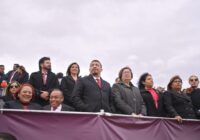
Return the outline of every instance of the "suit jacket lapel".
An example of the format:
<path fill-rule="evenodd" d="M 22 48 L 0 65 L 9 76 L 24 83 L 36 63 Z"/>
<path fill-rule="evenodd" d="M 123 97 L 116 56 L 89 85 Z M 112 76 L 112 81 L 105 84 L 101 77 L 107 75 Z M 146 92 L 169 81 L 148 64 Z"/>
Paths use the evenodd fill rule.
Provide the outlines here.
<path fill-rule="evenodd" d="M 189 100 L 190 102 L 190 98 L 185 95 L 182 93 L 181 94 L 177 93 L 174 91 L 172 91 L 173 94 L 178 97 L 182 98 L 186 100 Z"/>
<path fill-rule="evenodd" d="M 106 86 L 106 82 L 101 78 L 100 77 L 101 81 L 101 89 L 104 89 Z"/>
<path fill-rule="evenodd" d="M 21 101 L 16 100 L 16 108 L 23 109 L 23 105 L 19 102 Z"/>
<path fill-rule="evenodd" d="M 69 76 L 68 76 L 70 81 L 73 83 L 75 83 L 75 81 L 70 74 Z"/>
<path fill-rule="evenodd" d="M 39 85 L 43 85 L 43 80 L 41 71 L 39 71 L 38 75 L 38 79 Z"/>
<path fill-rule="evenodd" d="M 97 82 L 95 80 L 92 75 L 90 75 L 88 76 L 89 80 L 93 83 L 93 85 L 99 89 L 100 89 L 98 86 Z"/>
<path fill-rule="evenodd" d="M 46 85 L 50 85 L 49 84 L 52 78 L 51 73 L 52 72 L 48 72 L 47 77 Z"/>

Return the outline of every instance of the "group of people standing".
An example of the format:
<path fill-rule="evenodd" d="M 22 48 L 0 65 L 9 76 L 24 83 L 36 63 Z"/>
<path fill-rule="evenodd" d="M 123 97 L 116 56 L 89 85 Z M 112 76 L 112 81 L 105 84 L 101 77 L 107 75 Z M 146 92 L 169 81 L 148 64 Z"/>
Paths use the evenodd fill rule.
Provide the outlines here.
<path fill-rule="evenodd" d="M 131 83 L 133 77 L 133 73 L 130 67 L 124 67 L 119 71 L 118 80 L 111 88 L 110 84 L 101 77 L 102 65 L 99 60 L 91 60 L 89 67 L 89 75 L 84 77 L 79 77 L 80 68 L 77 63 L 70 64 L 67 70 L 67 75 L 59 82 L 58 78 L 51 70 L 51 62 L 49 57 L 44 57 L 39 60 L 39 71 L 31 74 L 29 79 L 26 82 L 22 83 L 15 81 L 9 81 L 6 91 L 6 95 L 1 97 L 1 98 L 5 103 L 3 107 L 11 109 L 41 109 L 55 111 L 71 111 L 94 112 L 98 112 L 103 109 L 106 113 L 107 112 L 137 116 L 174 117 L 181 123 L 183 118 L 185 119 L 193 119 L 200 118 L 200 89 L 198 88 L 199 80 L 197 76 L 193 75 L 189 78 L 190 88 L 182 90 L 182 79 L 177 75 L 173 76 L 170 80 L 166 91 L 154 89 L 153 76 L 149 73 L 143 73 L 139 79 L 138 88 Z"/>

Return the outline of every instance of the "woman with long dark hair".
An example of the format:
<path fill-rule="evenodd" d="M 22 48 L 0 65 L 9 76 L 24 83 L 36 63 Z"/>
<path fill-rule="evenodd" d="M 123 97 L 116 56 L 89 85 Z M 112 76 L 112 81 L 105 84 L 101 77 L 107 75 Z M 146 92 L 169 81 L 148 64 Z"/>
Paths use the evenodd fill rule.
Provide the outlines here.
<path fill-rule="evenodd" d="M 152 75 L 148 73 L 144 73 L 144 75 L 143 73 L 139 79 L 138 86 L 140 90 L 140 92 L 142 96 L 146 106 L 147 110 L 147 116 L 151 116 L 162 117 L 164 116 L 164 112 L 163 103 L 162 94 L 160 93 L 155 89 L 153 87 L 154 82 L 153 81 Z"/>
<path fill-rule="evenodd" d="M 17 70 L 17 75 L 15 76 L 17 76 L 15 80 L 19 82 L 21 84 L 27 83 L 29 78 L 29 75 L 26 70 L 24 66 L 22 66 L 22 65 L 18 67 Z"/>
<path fill-rule="evenodd" d="M 4 102 L 6 102 L 14 100 L 16 100 L 16 94 L 18 91 L 20 87 L 20 86 L 19 82 L 15 81 L 12 81 L 8 86 L 6 89 L 5 97 L 4 95 L 2 98 Z"/>
<path fill-rule="evenodd" d="M 78 63 L 74 62 L 72 63 L 68 66 L 68 68 L 66 74 L 66 76 L 62 79 L 61 84 L 61 90 L 63 91 L 64 97 L 64 104 L 66 104 L 72 106 L 73 106 L 72 99 L 72 92 L 74 88 L 76 81 L 80 78 L 79 75 L 80 71 L 80 67 L 79 67 Z"/>

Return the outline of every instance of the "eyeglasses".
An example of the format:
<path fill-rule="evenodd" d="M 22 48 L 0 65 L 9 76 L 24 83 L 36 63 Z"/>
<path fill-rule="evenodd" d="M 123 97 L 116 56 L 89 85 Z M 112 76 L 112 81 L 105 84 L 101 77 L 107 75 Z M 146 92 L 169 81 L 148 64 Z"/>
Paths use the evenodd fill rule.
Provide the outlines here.
<path fill-rule="evenodd" d="M 191 82 L 196 81 L 198 81 L 198 79 L 190 79 Z"/>
<path fill-rule="evenodd" d="M 12 86 L 9 87 L 11 88 L 15 88 L 13 87 L 17 88 L 20 86 L 14 85 Z"/>

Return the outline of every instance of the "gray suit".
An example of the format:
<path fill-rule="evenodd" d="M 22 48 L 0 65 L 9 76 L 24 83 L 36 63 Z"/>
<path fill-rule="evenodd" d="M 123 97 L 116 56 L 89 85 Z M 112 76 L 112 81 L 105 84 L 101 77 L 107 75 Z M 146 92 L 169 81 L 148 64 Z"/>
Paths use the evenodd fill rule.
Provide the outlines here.
<path fill-rule="evenodd" d="M 121 83 L 114 84 L 112 88 L 112 91 L 114 95 L 114 104 L 116 108 L 116 113 L 125 114 L 131 114 L 133 113 L 146 115 L 146 108 L 141 95 L 140 94 L 140 90 L 131 84 L 130 83 L 130 87 L 126 86 L 123 82 L 119 82 Z"/>

